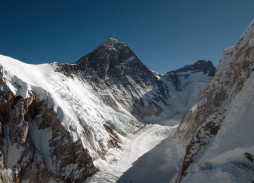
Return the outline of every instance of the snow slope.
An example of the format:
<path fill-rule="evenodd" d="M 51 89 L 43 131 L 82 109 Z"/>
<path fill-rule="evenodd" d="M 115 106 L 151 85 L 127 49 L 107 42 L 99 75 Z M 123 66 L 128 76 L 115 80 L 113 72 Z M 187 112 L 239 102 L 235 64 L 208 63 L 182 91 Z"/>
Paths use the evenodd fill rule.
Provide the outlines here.
<path fill-rule="evenodd" d="M 254 20 L 245 32 L 241 36 L 236 45 L 225 50 L 216 71 L 215 77 L 209 85 L 204 91 L 197 105 L 196 109 L 186 115 L 179 125 L 176 134 L 177 138 L 185 141 L 190 142 L 186 149 L 186 153 L 182 163 L 181 169 L 179 172 L 177 182 L 236 182 L 253 182 L 254 178 L 254 165 L 253 161 L 254 149 L 254 144 L 253 135 L 254 125 L 253 121 L 254 115 L 254 61 Z M 189 135 L 191 131 L 195 131 L 190 140 Z"/>
<path fill-rule="evenodd" d="M 94 163 L 99 167 L 100 171 L 91 177 L 87 179 L 87 183 L 104 182 L 131 182 L 135 183 L 144 182 L 148 183 L 151 182 L 161 182 L 159 183 L 168 182 L 173 178 L 177 172 L 181 161 L 183 156 L 184 149 L 176 143 L 178 142 L 171 138 L 177 126 L 170 127 L 168 126 L 151 125 L 147 125 L 144 129 L 135 135 L 125 141 L 123 146 L 119 149 L 110 149 L 104 160 L 100 159 Z"/>
<path fill-rule="evenodd" d="M 39 95 L 41 100 L 45 99 L 45 100 L 49 101 L 49 105 L 53 106 L 54 110 L 57 114 L 59 119 L 66 130 L 70 132 L 74 142 L 81 138 L 80 133 L 81 128 L 79 120 L 92 132 L 91 142 L 90 140 L 91 147 L 84 147 L 90 150 L 94 157 L 98 157 L 96 151 L 102 148 L 107 149 L 107 144 L 110 138 L 109 135 L 103 126 L 107 122 L 112 123 L 121 132 L 127 134 L 133 131 L 133 127 L 129 124 L 129 120 L 137 120 L 128 112 L 119 105 L 119 112 L 114 111 L 112 108 L 105 105 L 99 100 L 97 96 L 93 94 L 91 87 L 86 83 L 76 78 L 71 79 L 58 72 L 55 72 L 56 65 L 54 64 L 32 65 L 26 64 L 12 58 L 0 55 L 1 71 L 3 73 L 8 85 L 14 94 L 26 98 L 33 94 Z"/>
<path fill-rule="evenodd" d="M 231 105 L 225 115 L 226 117 L 223 122 L 218 133 L 213 140 L 211 144 L 200 158 L 192 165 L 192 169 L 182 182 L 203 182 L 209 180 L 209 182 L 230 182 L 234 183 L 243 182 L 250 182 L 254 180 L 254 163 L 245 157 L 245 153 L 247 152 L 253 155 L 254 153 L 254 144 L 253 135 L 254 127 L 253 123 L 254 111 L 254 93 L 251 91 L 254 91 L 254 74 L 252 74 L 248 81 L 245 84 L 245 86 L 239 94 L 234 97 L 236 98 L 232 101 Z"/>
<path fill-rule="evenodd" d="M 145 117 L 145 121 L 158 124 L 165 125 L 173 125 L 177 124 L 182 118 L 191 108 L 191 107 L 197 103 L 202 93 L 204 88 L 206 88 L 211 81 L 214 75 L 215 68 L 211 61 L 199 60 L 193 64 L 184 67 L 174 71 L 171 71 L 162 76 L 157 73 L 157 76 L 168 88 L 170 92 L 170 98 L 168 101 L 169 106 L 157 117 L 151 117 L 149 116 Z"/>

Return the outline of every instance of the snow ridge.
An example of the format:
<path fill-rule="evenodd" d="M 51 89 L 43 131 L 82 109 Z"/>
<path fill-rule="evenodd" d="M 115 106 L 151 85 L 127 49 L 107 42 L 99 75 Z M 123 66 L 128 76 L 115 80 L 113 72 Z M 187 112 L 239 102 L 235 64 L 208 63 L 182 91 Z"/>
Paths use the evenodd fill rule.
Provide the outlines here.
<path fill-rule="evenodd" d="M 254 126 L 252 120 L 254 116 L 253 109 L 254 95 L 250 92 L 254 90 L 254 77 L 253 73 L 254 69 L 254 20 L 245 32 L 241 36 L 235 46 L 225 50 L 216 71 L 214 78 L 202 94 L 195 110 L 189 111 L 180 123 L 175 135 L 176 138 L 182 142 L 188 143 L 185 156 L 180 170 L 176 182 L 251 182 L 254 178 L 253 172 L 254 166 L 253 161 L 248 157 L 252 157 L 254 153 L 254 143 L 251 137 Z"/>

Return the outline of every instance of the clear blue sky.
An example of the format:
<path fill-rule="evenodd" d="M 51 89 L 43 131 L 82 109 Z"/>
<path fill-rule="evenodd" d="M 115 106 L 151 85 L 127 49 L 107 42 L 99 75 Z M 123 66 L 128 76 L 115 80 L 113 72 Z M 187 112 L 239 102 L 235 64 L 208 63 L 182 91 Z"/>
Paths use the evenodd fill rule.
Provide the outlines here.
<path fill-rule="evenodd" d="M 211 60 L 216 67 L 220 59 L 225 48 L 235 45 L 240 36 L 247 28 L 254 18 L 254 0 L 248 0 L 150 0 L 49 0 L 0 0 L 0 54 L 9 56 L 27 63 L 35 64 L 56 62 L 61 63 L 74 63 L 80 58 L 93 50 L 109 38 L 114 38 L 126 43 L 151 70 L 164 74 L 168 71 L 176 69 L 195 62 L 200 59 L 204 59 Z"/>

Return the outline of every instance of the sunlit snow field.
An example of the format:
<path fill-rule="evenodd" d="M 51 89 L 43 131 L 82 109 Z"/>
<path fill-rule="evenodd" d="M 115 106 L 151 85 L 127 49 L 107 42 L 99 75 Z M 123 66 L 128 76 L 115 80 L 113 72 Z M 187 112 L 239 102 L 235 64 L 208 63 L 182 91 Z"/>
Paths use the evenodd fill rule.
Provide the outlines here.
<path fill-rule="evenodd" d="M 172 178 L 177 172 L 181 158 L 179 157 L 183 156 L 183 149 L 179 148 L 172 138 L 172 136 L 177 126 L 168 126 L 152 125 L 148 125 L 141 131 L 138 134 L 134 135 L 129 139 L 123 139 L 123 145 L 118 149 L 110 149 L 106 155 L 104 160 L 100 159 L 95 161 L 95 165 L 99 168 L 99 171 L 91 177 L 87 179 L 86 183 L 105 182 L 162 182 L 169 182 Z"/>

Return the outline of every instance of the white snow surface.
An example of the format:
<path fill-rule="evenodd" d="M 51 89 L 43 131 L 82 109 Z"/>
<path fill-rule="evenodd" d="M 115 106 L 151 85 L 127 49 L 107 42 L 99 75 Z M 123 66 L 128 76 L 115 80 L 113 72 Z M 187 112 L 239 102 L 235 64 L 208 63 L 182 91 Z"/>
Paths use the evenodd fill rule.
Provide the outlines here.
<path fill-rule="evenodd" d="M 228 182 L 232 183 L 245 182 L 250 182 L 254 180 L 254 163 L 249 160 L 243 155 L 247 152 L 253 155 L 254 153 L 254 142 L 253 137 L 254 125 L 253 121 L 254 113 L 254 74 L 252 73 L 251 77 L 247 81 L 244 87 L 240 93 L 236 95 L 229 108 L 225 115 L 226 116 L 218 133 L 212 143 L 210 143 L 210 147 L 206 150 L 205 154 L 200 157 L 192 166 L 189 172 L 182 182 L 184 183 L 191 182 Z"/>
<path fill-rule="evenodd" d="M 157 104 L 165 110 L 158 116 L 146 116 L 144 119 L 145 122 L 153 123 L 167 126 L 169 125 L 173 126 L 179 123 L 179 122 L 182 118 L 199 100 L 204 88 L 206 88 L 211 81 L 212 77 L 208 76 L 209 75 L 202 72 L 186 71 L 188 72 L 180 72 L 178 76 L 179 81 L 181 85 L 182 91 L 176 91 L 175 87 L 172 83 L 167 81 L 165 78 L 161 77 L 160 78 L 161 81 L 169 88 L 170 92 L 170 101 L 168 102 L 170 105 L 169 107 L 165 107 L 165 105 L 159 103 Z M 189 75 L 188 78 L 184 76 Z"/>
<path fill-rule="evenodd" d="M 254 155 L 254 140 L 253 136 L 254 128 L 254 78 L 254 72 L 251 72 L 249 77 L 246 77 L 246 72 L 241 70 L 241 75 L 237 77 L 246 79 L 243 88 L 235 93 L 236 83 L 230 88 L 223 83 L 230 81 L 227 75 L 227 72 L 231 73 L 235 71 L 230 69 L 230 64 L 248 62 L 250 71 L 253 71 L 254 66 L 253 64 L 254 54 L 253 50 L 254 42 L 254 20 L 244 34 L 242 34 L 236 46 L 226 49 L 225 50 L 217 69 L 216 75 L 209 86 L 211 90 L 223 88 L 226 92 L 232 96 L 232 100 L 224 101 L 225 104 L 221 104 L 220 109 L 223 109 L 223 105 L 226 106 L 226 110 L 221 113 L 215 113 L 209 117 L 211 118 L 215 117 L 223 119 L 221 123 L 220 128 L 216 136 L 211 139 L 207 148 L 201 150 L 202 154 L 199 153 L 194 163 L 192 163 L 188 169 L 187 174 L 188 175 L 183 178 L 182 183 L 193 183 L 191 182 L 200 183 L 207 182 L 215 183 L 213 182 L 237 183 L 241 182 L 245 183 L 254 181 L 254 162 L 245 157 L 245 152 Z M 235 57 L 236 49 L 243 50 L 239 56 L 240 57 Z M 202 100 L 198 103 L 201 105 L 207 102 Z M 248 56 L 246 53 L 248 49 L 250 50 Z M 197 131 L 202 128 L 198 127 Z M 193 155 L 196 151 L 192 151 Z M 242 69 L 239 66 L 238 69 Z"/>
<path fill-rule="evenodd" d="M 120 149 L 110 149 L 106 156 L 104 160 L 100 159 L 95 161 L 95 165 L 99 167 L 99 172 L 95 174 L 91 177 L 86 180 L 87 183 L 94 183 L 101 182 L 99 183 L 114 182 L 128 182 L 137 183 L 144 182 L 148 183 L 157 182 L 164 183 L 168 182 L 173 179 L 179 169 L 179 165 L 182 160 L 184 148 L 175 141 L 172 137 L 177 125 L 172 127 L 168 126 L 152 125 L 148 125 L 141 131 L 138 134 L 134 135 L 129 139 L 125 139 L 124 144 Z"/>
<path fill-rule="evenodd" d="M 105 122 L 109 122 L 115 125 L 115 127 L 124 133 L 128 134 L 133 129 L 129 123 L 130 120 L 137 120 L 127 111 L 119 105 L 118 108 L 118 113 L 111 108 L 103 104 L 93 92 L 89 84 L 76 78 L 72 79 L 68 78 L 59 72 L 55 72 L 56 64 L 49 64 L 33 65 L 27 64 L 6 56 L 0 55 L 0 69 L 7 84 L 15 95 L 27 98 L 33 93 L 40 97 L 41 100 L 46 99 L 49 103 L 49 107 L 53 107 L 55 112 L 57 112 L 57 116 L 63 126 L 64 126 L 66 130 L 70 132 L 73 141 L 82 140 L 80 134 L 81 127 L 78 118 L 79 118 L 84 125 L 92 132 L 92 139 L 90 139 L 92 147 L 87 147 L 92 156 L 97 157 L 95 150 L 101 150 L 102 147 L 107 150 L 107 143 L 110 138 L 103 125 Z M 46 137 L 47 140 L 51 136 L 49 132 L 39 132 L 34 130 L 34 133 L 30 134 L 35 138 L 39 140 L 34 142 L 38 149 L 49 149 L 39 139 Z M 47 160 L 47 165 L 50 165 L 50 159 Z"/>
<path fill-rule="evenodd" d="M 168 113 L 172 116 L 178 116 L 173 112 L 167 112 L 162 114 L 157 120 L 163 119 L 164 123 L 172 126 L 162 126 L 154 124 L 148 125 L 136 134 L 132 136 L 133 128 L 129 122 L 131 120 L 140 121 L 118 104 L 118 112 L 103 104 L 99 98 L 98 93 L 94 93 L 90 85 L 84 81 L 75 77 L 71 79 L 56 71 L 57 63 L 50 64 L 32 65 L 27 64 L 6 56 L 0 55 L 0 69 L 7 84 L 13 93 L 24 98 L 29 98 L 32 94 L 48 101 L 48 106 L 53 108 L 56 113 L 59 120 L 66 130 L 70 132 L 73 141 L 80 139 L 83 143 L 84 148 L 87 148 L 94 159 L 98 159 L 94 163 L 100 169 L 97 173 L 86 181 L 89 182 L 114 182 L 122 180 L 137 182 L 143 181 L 148 182 L 167 182 L 171 180 L 177 172 L 183 153 L 183 148 L 178 145 L 172 138 L 174 132 L 177 127 L 173 125 L 179 123 L 179 116 L 169 121 Z M 38 129 L 35 123 L 29 123 L 29 134 L 33 140 L 35 145 L 45 160 L 47 168 L 51 171 L 55 171 L 49 152 L 48 140 L 51 138 L 52 134 L 49 129 Z M 128 135 L 126 137 L 119 135 L 122 141 L 121 148 L 117 149 L 113 148 L 109 149 L 104 160 L 100 159 L 96 151 L 102 148 L 107 149 L 107 143 L 110 138 L 109 135 L 103 126 L 107 121 L 115 126 L 118 132 L 122 132 Z M 88 140 L 91 146 L 87 146 L 81 134 L 82 127 L 80 126 L 79 119 L 91 132 L 92 137 Z M 8 167 L 12 167 L 17 162 L 20 153 L 22 149 L 18 150 L 14 146 L 9 149 L 10 155 L 16 153 L 13 159 L 9 161 Z M 145 92 L 149 92 L 152 88 L 147 88 Z M 137 173 L 141 168 L 143 173 Z M 152 117 L 156 121 L 156 117 Z"/>

